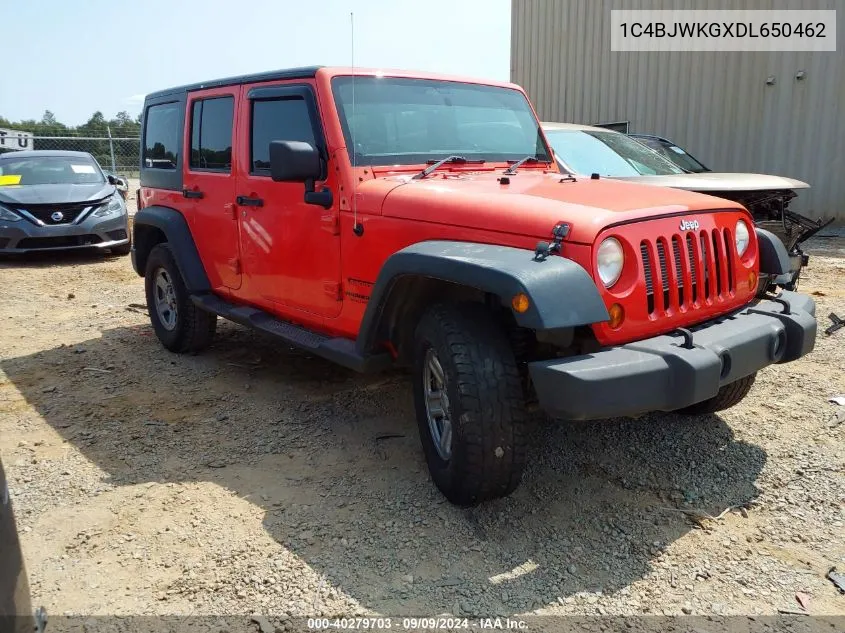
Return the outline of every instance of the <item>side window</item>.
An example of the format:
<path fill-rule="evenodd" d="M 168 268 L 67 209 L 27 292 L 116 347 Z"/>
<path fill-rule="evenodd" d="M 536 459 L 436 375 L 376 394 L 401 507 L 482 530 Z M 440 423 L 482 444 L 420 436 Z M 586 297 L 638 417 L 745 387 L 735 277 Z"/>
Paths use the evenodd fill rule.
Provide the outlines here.
<path fill-rule="evenodd" d="M 147 109 L 145 118 L 144 147 L 143 163 L 145 168 L 168 169 L 176 169 L 178 161 L 181 111 L 182 105 L 175 102 L 151 106 Z"/>
<path fill-rule="evenodd" d="M 191 121 L 191 141 L 190 168 L 196 169 L 231 172 L 232 138 L 234 107 L 234 97 L 216 97 L 193 102 Z"/>
<path fill-rule="evenodd" d="M 251 172 L 258 174 L 269 174 L 269 143 L 274 140 L 303 141 L 316 145 L 312 124 L 306 102 L 301 98 L 284 98 L 279 99 L 253 100 L 251 118 Z"/>

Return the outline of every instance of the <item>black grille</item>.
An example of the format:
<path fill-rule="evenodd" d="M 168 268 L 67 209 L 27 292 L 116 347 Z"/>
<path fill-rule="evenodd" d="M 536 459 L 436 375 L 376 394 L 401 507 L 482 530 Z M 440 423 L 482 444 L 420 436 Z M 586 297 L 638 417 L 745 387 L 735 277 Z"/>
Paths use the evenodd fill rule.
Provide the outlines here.
<path fill-rule="evenodd" d="M 88 235 L 72 236 L 41 237 L 37 238 L 26 238 L 18 242 L 17 248 L 24 249 L 63 248 L 92 245 L 99 243 L 101 240 L 97 235 L 89 234 Z"/>
<path fill-rule="evenodd" d="M 654 314 L 658 309 L 665 310 L 676 305 L 674 297 L 674 288 L 669 289 L 672 282 L 677 289 L 677 306 L 690 306 L 695 302 L 723 297 L 734 290 L 734 271 L 731 259 L 733 254 L 733 239 L 728 230 L 715 229 L 711 232 L 702 231 L 698 236 L 690 231 L 684 235 L 674 235 L 670 238 L 660 237 L 653 241 L 643 240 L 640 245 L 647 296 L 647 306 L 649 313 Z M 668 251 L 670 242 L 674 274 L 668 275 Z M 656 292 L 654 285 L 654 276 L 659 269 L 662 287 Z M 688 269 L 690 278 L 690 288 L 685 288 L 685 273 Z M 699 287 L 699 279 L 703 279 L 703 288 Z"/>
<path fill-rule="evenodd" d="M 645 281 L 648 295 L 654 293 L 650 256 L 647 242 L 641 242 L 641 254 L 644 265 Z M 665 248 L 662 241 L 658 241 L 656 245 L 658 260 L 662 281 L 662 289 L 664 292 L 668 291 L 669 283 L 667 273 Z M 683 286 L 683 280 L 680 271 L 680 263 L 677 256 L 677 250 L 675 250 L 676 255 L 675 259 L 676 263 L 677 277 L 679 285 Z"/>
<path fill-rule="evenodd" d="M 10 205 L 14 210 L 18 210 L 28 214 L 47 225 L 55 225 L 70 224 L 80 220 L 92 210 L 101 204 L 100 202 L 81 202 L 83 203 L 60 204 L 18 205 Z M 60 218 L 56 219 L 52 216 L 57 213 L 61 214 Z"/>

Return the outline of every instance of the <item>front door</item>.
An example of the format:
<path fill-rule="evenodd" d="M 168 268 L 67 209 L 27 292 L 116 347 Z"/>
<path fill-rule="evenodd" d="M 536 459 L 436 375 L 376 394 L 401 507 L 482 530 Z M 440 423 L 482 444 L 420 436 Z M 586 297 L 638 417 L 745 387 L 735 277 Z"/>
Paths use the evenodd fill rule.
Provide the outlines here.
<path fill-rule="evenodd" d="M 196 244 L 213 288 L 238 289 L 241 284 L 241 273 L 237 213 L 234 203 L 236 178 L 233 169 L 232 141 L 239 97 L 239 86 L 189 93 L 186 117 L 189 123 L 186 127 L 184 148 L 191 148 L 186 156 L 183 194 Z"/>
<path fill-rule="evenodd" d="M 275 182 L 270 178 L 269 143 L 275 140 L 305 141 L 317 147 L 326 159 L 324 135 L 311 85 L 303 83 L 246 85 L 242 87 L 239 133 L 246 142 L 240 143 L 237 191 L 242 255 L 250 300 L 290 316 L 299 311 L 326 317 L 338 316 L 342 306 L 340 291 L 340 246 L 337 203 L 330 209 L 304 203 L 304 184 Z M 326 180 L 316 183 L 317 188 L 328 186 L 337 196 L 335 175 L 327 175 Z"/>

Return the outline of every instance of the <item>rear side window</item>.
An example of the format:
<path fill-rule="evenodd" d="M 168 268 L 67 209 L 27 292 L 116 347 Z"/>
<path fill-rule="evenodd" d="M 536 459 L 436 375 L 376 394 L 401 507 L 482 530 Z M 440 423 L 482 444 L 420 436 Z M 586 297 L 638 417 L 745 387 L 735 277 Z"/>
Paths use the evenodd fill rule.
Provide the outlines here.
<path fill-rule="evenodd" d="M 177 166 L 179 147 L 181 112 L 182 104 L 175 102 L 148 107 L 145 118 L 145 136 L 143 164 L 145 168 L 151 168 L 175 170 Z"/>
<path fill-rule="evenodd" d="M 190 168 L 195 169 L 230 172 L 231 167 L 233 118 L 234 112 L 234 97 L 217 97 L 193 102 L 191 122 L 191 143 Z"/>
<path fill-rule="evenodd" d="M 303 141 L 316 146 L 314 134 L 307 104 L 303 98 L 283 98 L 285 99 L 252 100 L 251 163 L 251 173 L 269 174 L 269 143 L 274 140 Z"/>

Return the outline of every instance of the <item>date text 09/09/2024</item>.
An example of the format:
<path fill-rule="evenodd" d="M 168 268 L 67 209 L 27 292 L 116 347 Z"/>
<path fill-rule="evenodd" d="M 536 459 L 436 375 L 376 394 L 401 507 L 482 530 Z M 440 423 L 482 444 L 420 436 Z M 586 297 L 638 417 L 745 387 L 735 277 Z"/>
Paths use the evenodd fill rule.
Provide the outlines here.
<path fill-rule="evenodd" d="M 357 617 L 353 618 L 309 618 L 306 623 L 309 630 L 382 630 L 395 629 L 412 631 L 427 630 L 528 630 L 526 621 L 504 617 L 477 618 L 441 617 L 408 617 L 397 619 L 386 617 Z"/>

